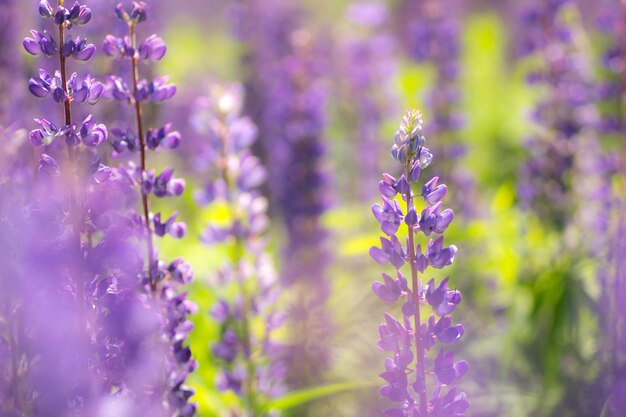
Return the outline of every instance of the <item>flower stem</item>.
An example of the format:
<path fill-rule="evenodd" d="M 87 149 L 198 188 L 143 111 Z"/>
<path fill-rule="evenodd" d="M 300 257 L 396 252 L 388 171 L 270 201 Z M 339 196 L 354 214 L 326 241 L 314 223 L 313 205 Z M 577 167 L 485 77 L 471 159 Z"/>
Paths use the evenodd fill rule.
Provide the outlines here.
<path fill-rule="evenodd" d="M 69 214 L 72 224 L 73 238 L 76 252 L 80 256 L 69 264 L 75 279 L 78 315 L 80 320 L 78 322 L 80 334 L 84 336 L 87 350 L 89 344 L 88 340 L 89 326 L 87 318 L 85 284 L 79 275 L 84 271 L 83 266 L 84 258 L 81 237 L 81 226 L 79 218 L 77 199 L 76 184 L 77 177 L 76 166 L 76 156 L 74 150 L 74 144 L 67 142 L 68 164 L 69 205 L 70 203 Z M 63 46 L 65 42 L 65 30 L 64 23 L 58 24 L 59 44 L 59 69 L 61 76 L 62 87 L 65 93 L 64 110 L 65 126 L 72 126 L 71 100 L 67 84 L 67 77 L 66 58 L 63 53 Z M 88 373 L 89 367 L 88 358 L 82 353 L 80 353 L 78 360 Z M 90 386 L 89 389 L 94 388 Z"/>
<path fill-rule="evenodd" d="M 67 144 L 68 162 L 69 203 L 70 207 L 69 213 L 72 225 L 74 245 L 78 253 L 82 253 L 81 236 L 81 228 L 79 223 L 77 205 L 76 178 L 76 158 L 74 150 L 74 145 L 68 142 Z M 59 69 L 61 76 L 62 87 L 65 93 L 66 98 L 64 102 L 64 110 L 65 126 L 72 126 L 71 103 L 67 85 L 67 79 L 66 58 L 63 53 L 63 47 L 65 39 L 65 28 L 63 23 L 58 25 L 59 41 Z M 76 281 L 77 295 L 79 312 L 81 317 L 85 317 L 85 294 L 84 283 L 77 277 L 75 277 Z M 77 272 L 80 269 L 76 268 Z"/>
<path fill-rule="evenodd" d="M 411 270 L 412 293 L 414 309 L 414 333 L 416 349 L 416 378 L 419 391 L 418 393 L 419 397 L 420 416 L 424 417 L 428 417 L 424 360 L 425 356 L 422 342 L 421 329 L 420 300 L 420 287 L 418 281 L 418 273 L 416 265 L 416 253 L 413 226 L 407 225 L 408 237 L 408 253 Z M 405 195 L 406 203 L 406 214 L 413 208 L 412 190 L 410 184 L 408 190 Z M 405 166 L 405 175 L 408 182 L 410 180 L 411 162 L 413 158 L 408 157 Z"/>
<path fill-rule="evenodd" d="M 76 200 L 75 169 L 75 155 L 73 145 L 67 142 L 67 148 L 69 167 L 70 172 L 69 179 L 70 207 L 70 215 L 72 222 L 74 238 L 77 244 L 80 249 L 80 230 L 76 216 L 76 208 L 77 204 Z M 70 126 L 72 122 L 70 95 L 68 94 L 67 81 L 66 58 L 63 53 L 63 49 L 65 35 L 64 30 L 64 24 L 58 25 L 59 31 L 59 41 L 60 45 L 59 52 L 59 68 L 61 75 L 62 87 L 66 96 L 64 103 L 64 109 L 65 125 Z"/>
<path fill-rule="evenodd" d="M 146 172 L 146 146 L 143 129 L 143 119 L 142 110 L 140 102 L 137 98 L 138 88 L 138 55 L 135 51 L 134 55 L 131 59 L 133 89 L 133 99 L 135 111 L 138 138 L 139 140 L 140 160 L 140 164 L 142 175 Z M 149 206 L 148 195 L 141 191 L 143 213 L 146 230 L 146 236 L 148 255 L 148 277 L 151 291 L 156 292 L 156 279 L 153 275 L 154 255 L 154 247 L 152 229 L 150 225 Z M 135 25 L 132 21 L 129 25 L 131 43 L 131 47 L 136 51 L 136 40 Z"/>
<path fill-rule="evenodd" d="M 244 360 L 245 358 L 247 376 L 244 396 L 245 398 L 248 417 L 256 417 L 256 401 L 254 393 L 254 377 L 256 372 L 254 362 L 251 357 L 252 351 L 250 329 L 250 325 L 248 321 L 248 313 L 251 309 L 249 297 L 248 297 L 240 265 L 243 258 L 243 242 L 241 237 L 237 234 L 232 259 L 236 281 L 238 282 L 242 301 L 242 311 L 241 328 Z M 222 177 L 225 182 L 228 193 L 227 198 L 232 216 L 233 223 L 238 223 L 241 221 L 234 196 L 235 186 L 234 181 L 228 168 L 228 133 L 226 127 L 226 121 L 222 120 L 222 127 L 220 136 L 221 140 L 221 152 L 219 166 Z"/>

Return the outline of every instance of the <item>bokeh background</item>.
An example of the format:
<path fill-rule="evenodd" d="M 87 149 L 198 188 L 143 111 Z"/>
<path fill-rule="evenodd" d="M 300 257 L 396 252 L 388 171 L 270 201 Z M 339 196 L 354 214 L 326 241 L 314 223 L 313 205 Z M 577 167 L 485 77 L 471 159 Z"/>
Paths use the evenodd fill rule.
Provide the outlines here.
<path fill-rule="evenodd" d="M 594 417 L 611 415 L 606 404 L 620 376 L 625 351 L 620 351 L 619 291 L 622 223 L 624 133 L 623 88 L 613 95 L 606 92 L 611 84 L 626 85 L 626 63 L 622 49 L 626 35 L 626 7 L 618 1 L 407 0 L 355 2 L 344 0 L 149 0 L 153 18 L 144 32 L 157 31 L 168 44 L 168 52 L 155 71 L 169 75 L 179 90 L 167 105 L 149 111 L 151 120 L 170 121 L 183 133 L 183 145 L 178 152 L 151 158 L 152 166 L 174 166 L 188 181 L 182 202 L 157 202 L 186 221 L 190 230 L 185 240 L 162 240 L 160 250 L 170 258 L 184 256 L 196 273 L 188 295 L 199 307 L 189 341 L 200 366 L 190 379 L 201 417 L 226 416 L 238 397 L 217 390 L 215 381 L 219 367 L 210 350 L 220 331 L 209 313 L 216 301 L 215 272 L 229 248 L 205 246 L 199 239 L 207 223 L 229 216 L 219 204 L 198 208 L 192 190 L 202 187 L 205 168 L 197 157 L 204 140 L 192 126 L 194 108 L 213 82 L 241 82 L 247 93 L 245 111 L 260 128 L 255 151 L 269 168 L 269 180 L 264 190 L 270 201 L 269 251 L 286 288 L 282 302 L 292 318 L 279 337 L 298 340 L 304 350 L 292 360 L 291 394 L 280 403 L 286 416 L 376 416 L 386 406 L 377 394 L 384 357 L 376 348 L 377 332 L 385 307 L 370 291 L 381 270 L 368 256 L 369 247 L 378 243 L 379 230 L 370 208 L 379 199 L 378 182 L 383 171 L 397 176 L 398 169 L 388 151 L 404 109 L 415 106 L 423 111 L 427 142 L 436 156 L 431 168 L 448 186 L 448 204 L 457 216 L 445 239 L 460 248 L 453 266 L 444 272 L 464 297 L 456 314 L 467 330 L 456 354 L 470 362 L 470 371 L 460 385 L 470 398 L 472 416 Z M 24 93 L 27 79 L 37 68 L 37 61 L 21 50 L 21 40 L 38 22 L 33 1 L 0 1 L 0 46 L 10 58 L 1 64 L 0 104 L 4 127 L 29 129 L 39 105 Z M 111 1 L 95 0 L 86 2 L 95 12 L 89 40 L 97 44 L 115 27 Z M 110 64 L 103 59 L 95 62 L 96 72 L 106 73 Z"/>

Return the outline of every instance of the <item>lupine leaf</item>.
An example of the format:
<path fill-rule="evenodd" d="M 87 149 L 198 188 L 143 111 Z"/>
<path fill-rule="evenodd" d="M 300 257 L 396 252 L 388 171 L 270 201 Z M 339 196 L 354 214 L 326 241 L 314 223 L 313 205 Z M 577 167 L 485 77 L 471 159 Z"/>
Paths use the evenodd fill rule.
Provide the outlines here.
<path fill-rule="evenodd" d="M 374 387 L 379 385 L 379 381 L 371 380 L 370 381 L 350 382 L 325 385 L 305 389 L 291 392 L 266 404 L 265 409 L 268 410 L 272 409 L 277 410 L 286 410 L 325 397 L 337 394 L 343 392 L 367 388 Z"/>

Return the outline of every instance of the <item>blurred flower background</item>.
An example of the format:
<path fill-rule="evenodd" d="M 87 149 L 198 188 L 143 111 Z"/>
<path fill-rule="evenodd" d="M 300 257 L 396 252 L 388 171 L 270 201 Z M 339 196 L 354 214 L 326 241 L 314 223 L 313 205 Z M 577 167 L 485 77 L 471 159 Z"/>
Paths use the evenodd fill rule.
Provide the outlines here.
<path fill-rule="evenodd" d="M 379 245 L 381 215 L 372 205 L 406 192 L 396 180 L 406 171 L 389 154 L 406 108 L 420 108 L 429 158 L 413 154 L 425 172 L 448 185 L 445 206 L 454 210 L 454 219 L 434 209 L 432 230 L 445 233 L 452 259 L 420 272 L 421 288 L 435 310 L 430 279 L 438 283 L 449 276 L 445 290 L 461 328 L 454 354 L 470 367 L 458 384 L 471 407 L 386 416 L 626 417 L 626 97 L 626 2 L 622 0 L 146 0 L 145 4 L 107 0 L 84 0 L 92 18 L 63 1 L 0 0 L 0 416 L 271 416 L 333 417 L 380 416 L 391 406 L 379 376 L 385 369 L 378 325 L 387 310 L 402 316 L 372 285 L 383 271 L 369 256 L 370 247 Z M 406 295 L 406 279 L 384 283 Z M 423 193 L 430 208 L 443 198 L 429 191 Z M 420 206 L 420 220 L 397 219 L 427 230 Z M 72 44 L 61 42 L 57 27 L 63 27 Z"/>

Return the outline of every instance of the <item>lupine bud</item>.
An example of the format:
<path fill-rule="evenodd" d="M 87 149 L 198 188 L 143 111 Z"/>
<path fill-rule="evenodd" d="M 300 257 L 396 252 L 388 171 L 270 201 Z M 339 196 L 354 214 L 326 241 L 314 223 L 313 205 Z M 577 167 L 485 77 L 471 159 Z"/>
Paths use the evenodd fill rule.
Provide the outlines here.
<path fill-rule="evenodd" d="M 67 10 L 63 7 L 59 6 L 56 13 L 55 14 L 54 19 L 55 17 L 55 24 L 59 25 L 63 24 L 66 20 L 68 14 Z"/>
<path fill-rule="evenodd" d="M 48 1 L 49 0 L 41 0 L 39 4 L 39 12 L 40 16 L 44 18 L 48 18 L 52 17 L 53 13 L 52 7 L 51 6 Z"/>
<path fill-rule="evenodd" d="M 118 3 L 115 8 L 115 13 L 118 18 L 119 19 L 124 22 L 127 22 L 130 18 L 126 12 L 122 3 Z"/>
<path fill-rule="evenodd" d="M 147 18 L 147 7 L 146 3 L 142 1 L 133 2 L 132 7 L 130 14 L 130 19 L 134 20 L 136 23 L 140 23 L 144 22 Z"/>
<path fill-rule="evenodd" d="M 404 222 L 409 226 L 414 226 L 417 224 L 418 218 L 417 220 L 417 215 L 414 208 L 411 208 L 405 217 Z"/>
<path fill-rule="evenodd" d="M 165 54 L 167 49 L 166 45 L 161 38 L 155 35 L 152 35 L 143 41 L 139 47 L 138 52 L 141 59 L 157 61 L 163 58 Z"/>

